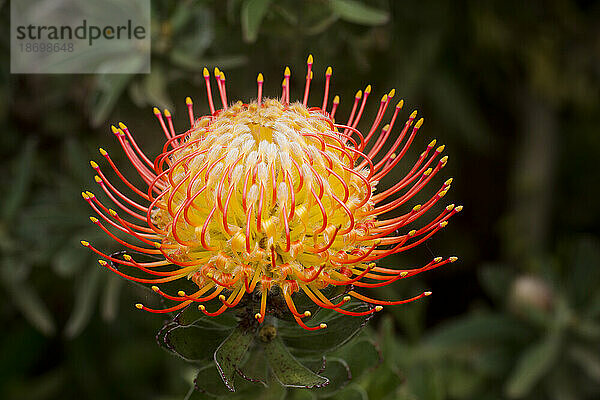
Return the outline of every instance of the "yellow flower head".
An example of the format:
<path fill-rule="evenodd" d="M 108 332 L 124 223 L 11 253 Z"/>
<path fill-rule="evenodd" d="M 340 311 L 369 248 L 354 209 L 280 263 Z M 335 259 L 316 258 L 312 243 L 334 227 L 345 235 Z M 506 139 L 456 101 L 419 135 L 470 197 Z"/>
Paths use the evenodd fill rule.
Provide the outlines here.
<path fill-rule="evenodd" d="M 447 157 L 439 157 L 445 146 L 435 148 L 435 139 L 423 151 L 406 176 L 384 191 L 376 192 L 377 183 L 396 166 L 404 156 L 423 122 L 414 111 L 401 128 L 394 130 L 403 101 L 397 103 L 388 124 L 380 127 L 394 95 L 394 89 L 381 98 L 375 120 L 365 136 L 357 128 L 371 92 L 371 86 L 357 92 L 347 123 L 337 123 L 334 118 L 340 99 L 336 95 L 327 111 L 331 66 L 325 72 L 325 88 L 321 107 L 307 108 L 313 61 L 309 56 L 303 102 L 290 103 L 290 69 L 285 69 L 281 98 L 275 99 L 262 98 L 263 76 L 259 73 L 257 101 L 228 104 L 223 71 L 215 70 L 216 83 L 222 108 L 216 109 L 213 101 L 210 74 L 204 70 L 210 115 L 195 118 L 191 98 L 186 99 L 191 128 L 180 135 L 174 131 L 171 112 L 153 109 L 167 140 L 161 154 L 152 162 L 142 151 L 123 122 L 111 129 L 147 187 L 141 190 L 125 178 L 105 150 L 99 149 L 116 174 L 141 200 L 130 199 L 111 184 L 95 162 L 90 163 L 97 172 L 96 181 L 121 211 L 117 212 L 104 206 L 92 192 L 84 192 L 83 197 L 103 220 L 93 217 L 92 221 L 117 241 L 135 251 L 158 256 L 160 260 L 149 262 L 136 261 L 129 253 L 120 258 L 105 255 L 86 241 L 81 242 L 103 257 L 99 263 L 125 278 L 153 285 L 152 289 L 167 299 L 177 302 L 173 307 L 157 310 L 137 303 L 138 308 L 159 313 L 179 310 L 193 303 L 207 315 L 217 315 L 237 305 L 247 293 L 260 290 L 260 309 L 255 316 L 260 323 L 265 319 L 269 294 L 274 292 L 283 297 L 292 315 L 301 326 L 310 330 L 326 328 L 325 323 L 310 327 L 303 321 L 311 312 L 296 309 L 293 298 L 297 291 L 304 292 L 316 305 L 350 315 L 361 315 L 381 310 L 382 306 L 405 303 L 431 294 L 426 292 L 407 300 L 393 301 L 376 300 L 357 293 L 349 286 L 378 287 L 454 261 L 456 257 L 436 258 L 421 268 L 403 270 L 377 267 L 375 261 L 388 255 L 405 251 L 425 241 L 447 224 L 447 220 L 462 209 L 449 204 L 438 216 L 419 227 L 403 232 L 441 199 L 450 187 L 451 179 L 447 180 L 427 202 L 410 207 L 406 204 L 446 165 Z M 161 283 L 188 279 L 198 286 L 194 293 L 166 293 L 160 289 Z M 342 300 L 334 304 L 321 291 L 330 285 L 350 287 Z M 345 310 L 344 305 L 353 297 L 376 305 L 361 313 Z M 148 274 L 143 278 L 126 274 L 112 263 L 134 268 Z M 208 310 L 203 303 L 217 297 L 223 305 L 216 310 Z M 405 214 L 385 218 L 386 214 L 407 207 Z M 112 231 L 128 234 L 135 244 L 124 240 Z"/>

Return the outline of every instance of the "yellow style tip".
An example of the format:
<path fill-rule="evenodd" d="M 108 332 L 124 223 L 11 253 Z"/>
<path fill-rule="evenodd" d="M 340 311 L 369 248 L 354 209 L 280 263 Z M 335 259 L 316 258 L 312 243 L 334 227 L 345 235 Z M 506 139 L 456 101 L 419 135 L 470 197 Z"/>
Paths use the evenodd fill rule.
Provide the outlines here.
<path fill-rule="evenodd" d="M 412 236 L 416 235 L 417 231 L 416 230 L 412 230 L 408 232 L 408 236 L 412 237 Z"/>
<path fill-rule="evenodd" d="M 259 73 L 257 77 L 257 82 L 261 83 L 264 82 L 264 78 L 262 73 Z"/>
<path fill-rule="evenodd" d="M 85 192 L 81 192 L 82 197 L 86 200 L 90 199 L 89 198 L 89 197 Z"/>
<path fill-rule="evenodd" d="M 117 212 L 115 210 L 111 209 L 109 209 L 109 214 L 110 212 L 111 216 L 115 217 L 117 216 Z"/>
<path fill-rule="evenodd" d="M 383 306 L 379 305 L 375 307 L 375 311 L 378 312 L 382 311 L 383 310 Z"/>
<path fill-rule="evenodd" d="M 333 100 L 334 105 L 335 104 L 339 104 L 340 100 L 340 99 L 339 95 L 336 95 Z"/>
<path fill-rule="evenodd" d="M 445 147 L 445 145 L 443 145 L 439 146 L 436 150 L 436 152 L 440 153 L 444 151 Z"/>
<path fill-rule="evenodd" d="M 151 286 L 151 288 L 154 292 L 158 292 L 159 290 L 160 289 L 156 286 Z"/>
<path fill-rule="evenodd" d="M 448 222 L 447 221 L 443 221 L 439 223 L 440 228 L 443 228 L 448 225 Z"/>
<path fill-rule="evenodd" d="M 102 180 L 97 174 L 94 178 L 97 183 L 102 183 Z"/>
<path fill-rule="evenodd" d="M 423 124 L 424 120 L 424 118 L 420 118 L 415 125 L 415 129 L 419 129 Z"/>
<path fill-rule="evenodd" d="M 156 115 L 160 115 L 160 111 L 157 107 L 153 107 L 153 113 Z"/>
<path fill-rule="evenodd" d="M 426 296 L 429 296 L 433 293 L 431 291 L 427 291 L 423 293 L 425 297 Z"/>
<path fill-rule="evenodd" d="M 356 99 L 360 99 L 362 96 L 362 90 L 358 90 L 355 95 L 355 97 Z"/>
<path fill-rule="evenodd" d="M 404 104 L 404 100 L 401 99 L 396 105 L 397 110 L 398 109 L 401 109 L 402 108 Z"/>
<path fill-rule="evenodd" d="M 307 64 L 313 64 L 313 55 L 311 54 L 310 53 L 307 59 Z"/>
<path fill-rule="evenodd" d="M 225 75 L 223 71 L 221 71 L 219 77 L 220 75 L 220 79 L 224 81 L 226 80 L 226 79 Z"/>
<path fill-rule="evenodd" d="M 454 256 L 450 257 L 449 260 L 450 262 L 454 262 L 458 260 L 458 257 Z"/>
<path fill-rule="evenodd" d="M 81 240 L 80 242 L 83 246 L 87 247 L 91 244 L 90 243 L 84 240 Z"/>
<path fill-rule="evenodd" d="M 440 163 L 445 164 L 446 164 L 448 160 L 448 156 L 445 156 L 440 159 Z"/>
<path fill-rule="evenodd" d="M 142 309 L 143 307 L 144 306 L 140 303 L 136 303 L 138 304 L 135 304 L 135 307 L 139 309 Z"/>
<path fill-rule="evenodd" d="M 187 96 L 189 97 L 186 97 L 185 101 L 187 105 L 192 105 L 193 103 L 191 97 Z"/>
<path fill-rule="evenodd" d="M 132 261 L 132 259 L 131 255 L 127 254 L 123 254 L 123 258 L 127 261 Z"/>
<path fill-rule="evenodd" d="M 254 317 L 256 320 L 260 320 L 262 318 L 262 314 L 260 313 L 256 313 Z"/>
<path fill-rule="evenodd" d="M 431 174 L 433 170 L 431 169 L 433 168 L 429 168 L 422 174 L 425 176 L 427 176 Z"/>
<path fill-rule="evenodd" d="M 328 67 L 326 70 L 326 75 L 330 75 L 328 76 L 332 75 L 332 68 L 333 67 L 329 66 Z"/>
<path fill-rule="evenodd" d="M 351 297 L 349 296 L 344 296 L 343 299 L 344 302 L 347 302 L 351 300 Z"/>
<path fill-rule="evenodd" d="M 458 212 L 462 211 L 463 207 L 461 204 L 459 207 L 458 205 L 455 209 L 457 213 Z"/>
<path fill-rule="evenodd" d="M 387 132 L 389 130 L 390 126 L 390 124 L 386 124 L 382 129 L 382 130 Z"/>
<path fill-rule="evenodd" d="M 92 221 L 90 222 L 97 223 L 99 222 L 98 218 L 91 216 L 88 218 Z"/>
<path fill-rule="evenodd" d="M 386 94 L 384 94 L 381 99 L 382 104 L 383 103 L 387 102 L 388 98 L 388 95 Z"/>
<path fill-rule="evenodd" d="M 171 114 L 169 110 L 167 109 L 164 110 L 165 117 L 169 118 L 170 116 L 171 118 Z"/>
<path fill-rule="evenodd" d="M 416 205 L 415 205 L 412 210 L 414 211 L 412 212 L 417 212 L 421 209 L 422 205 L 420 204 Z"/>
<path fill-rule="evenodd" d="M 99 167 L 97 163 L 95 161 L 91 160 L 90 163 L 90 164 L 93 169 L 97 169 Z"/>
<path fill-rule="evenodd" d="M 179 290 L 177 294 L 179 295 L 177 296 L 184 297 L 186 296 L 186 294 L 183 290 Z"/>
<path fill-rule="evenodd" d="M 115 125 L 111 125 L 111 130 L 113 134 L 117 134 L 118 133 L 118 129 Z"/>
<path fill-rule="evenodd" d="M 446 209 L 447 211 L 451 211 L 453 210 L 455 206 L 454 204 L 451 204 L 447 206 Z"/>
<path fill-rule="evenodd" d="M 119 122 L 118 124 L 121 129 L 127 129 L 127 127 L 123 122 Z"/>
<path fill-rule="evenodd" d="M 206 78 L 210 76 L 208 69 L 205 66 L 203 69 L 203 76 Z"/>
<path fill-rule="evenodd" d="M 326 323 L 322 323 L 318 326 L 322 329 L 326 329 L 327 328 L 327 324 Z"/>
<path fill-rule="evenodd" d="M 105 260 L 99 259 L 98 262 L 101 266 L 106 266 L 108 264 Z"/>
<path fill-rule="evenodd" d="M 450 178 L 448 179 L 444 182 L 445 187 L 446 186 L 452 185 L 450 184 L 453 182 L 453 178 Z"/>
<path fill-rule="evenodd" d="M 370 84 L 365 88 L 365 93 L 367 94 L 371 93 L 372 88 Z"/>
<path fill-rule="evenodd" d="M 289 77 L 291 75 L 291 71 L 289 67 L 287 66 L 286 65 L 284 72 L 284 76 Z"/>
<path fill-rule="evenodd" d="M 414 110 L 410 115 L 410 117 L 408 118 L 412 119 L 416 118 L 417 114 L 417 110 Z"/>
<path fill-rule="evenodd" d="M 312 314 L 311 312 L 307 310 L 307 311 L 304 312 L 304 316 L 306 317 L 310 317 Z"/>
<path fill-rule="evenodd" d="M 205 306 L 201 304 L 201 305 L 198 306 L 198 309 L 201 311 L 205 311 L 206 307 Z"/>
<path fill-rule="evenodd" d="M 223 302 L 225 300 L 225 296 L 221 294 L 221 295 L 218 296 L 219 300 Z"/>
<path fill-rule="evenodd" d="M 402 272 L 400 274 L 401 277 L 406 277 L 408 274 L 408 272 L 406 271 Z"/>
<path fill-rule="evenodd" d="M 99 151 L 102 156 L 107 156 L 108 154 L 106 150 L 102 148 L 99 148 Z"/>
<path fill-rule="evenodd" d="M 214 69 L 214 73 L 215 77 L 219 78 L 220 76 L 220 71 L 218 67 L 215 67 Z"/>
<path fill-rule="evenodd" d="M 390 98 L 393 98 L 395 94 L 395 89 L 393 89 L 388 93 L 388 97 Z"/>
<path fill-rule="evenodd" d="M 429 143 L 428 147 L 433 148 L 435 145 L 437 141 L 438 140 L 434 139 Z"/>

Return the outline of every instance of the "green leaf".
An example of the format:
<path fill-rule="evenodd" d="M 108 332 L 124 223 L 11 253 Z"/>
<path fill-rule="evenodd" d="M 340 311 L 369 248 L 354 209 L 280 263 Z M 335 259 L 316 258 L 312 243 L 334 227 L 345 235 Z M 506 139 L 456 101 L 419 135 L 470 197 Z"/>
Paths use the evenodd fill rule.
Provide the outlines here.
<path fill-rule="evenodd" d="M 101 274 L 101 270 L 95 268 L 83 275 L 83 278 L 77 289 L 75 300 L 75 306 L 66 324 L 64 333 L 67 338 L 72 338 L 80 334 L 87 324 L 92 314 L 93 309 L 98 290 L 99 281 Z"/>
<path fill-rule="evenodd" d="M 560 337 L 554 330 L 541 342 L 533 345 L 524 351 L 507 382 L 505 388 L 506 393 L 513 398 L 521 398 L 527 395 L 532 390 L 535 385 L 552 366 L 558 355 L 560 348 Z"/>
<path fill-rule="evenodd" d="M 306 367 L 298 362 L 290 353 L 280 338 L 276 338 L 265 345 L 265 354 L 272 372 L 276 378 L 282 385 L 287 387 L 310 388 L 322 387 L 328 384 L 329 380 L 322 376 L 316 374 Z"/>
<path fill-rule="evenodd" d="M 319 354 L 334 350 L 350 340 L 364 327 L 373 314 L 369 314 L 365 316 L 350 316 L 341 314 L 333 310 L 329 310 L 323 309 L 311 318 L 307 323 L 310 327 L 312 320 L 312 325 L 323 322 L 327 323 L 327 328 L 314 331 L 308 332 L 300 327 L 295 323 L 282 324 L 278 329 L 279 335 L 287 346 L 298 355 Z M 365 303 L 359 302 L 352 302 L 348 305 L 342 307 L 349 311 L 362 312 L 370 309 L 370 306 Z"/>
<path fill-rule="evenodd" d="M 334 400 L 368 400 L 369 397 L 366 391 L 360 386 L 355 384 L 351 384 L 343 389 L 343 390 L 335 394 L 332 398 Z"/>
<path fill-rule="evenodd" d="M 15 217 L 17 211 L 27 194 L 32 176 L 34 159 L 35 159 L 37 143 L 34 139 L 28 139 L 24 145 L 21 153 L 18 157 L 18 163 L 16 167 L 16 173 L 11 180 L 12 184 L 9 190 L 5 191 L 6 196 L 4 204 L 2 208 L 2 217 L 7 224 Z"/>
<path fill-rule="evenodd" d="M 256 41 L 261 24 L 268 10 L 271 0 L 247 0 L 242 4 L 241 13 L 241 21 L 243 37 L 246 42 L 252 42 Z"/>
<path fill-rule="evenodd" d="M 352 379 L 358 379 L 366 372 L 376 368 L 382 363 L 383 359 L 380 351 L 373 341 L 366 337 L 359 337 L 357 339 L 335 351 L 332 355 L 345 361 L 349 367 L 352 375 Z"/>
<path fill-rule="evenodd" d="M 179 326 L 175 325 L 166 331 L 162 339 L 167 348 L 178 355 L 187 360 L 194 361 L 199 361 L 209 359 L 214 353 L 217 348 L 227 337 L 230 333 L 230 329 L 209 329 L 193 325 L 187 326 Z"/>
<path fill-rule="evenodd" d="M 256 332 L 256 328 L 246 328 L 238 326 L 225 341 L 223 341 L 214 354 L 214 358 L 219 373 L 224 383 L 231 392 L 235 391 L 234 380 L 235 375 L 244 356 L 247 352 L 254 339 Z"/>
<path fill-rule="evenodd" d="M 334 357 L 327 357 L 325 368 L 320 374 L 328 379 L 329 383 L 324 387 L 315 389 L 316 394 L 320 397 L 328 397 L 338 392 L 346 386 L 353 378 L 350 368 L 346 361 L 340 358 Z"/>
<path fill-rule="evenodd" d="M 194 382 L 196 389 L 204 394 L 216 397 L 231 394 L 227 386 L 225 386 L 220 378 L 219 373 L 214 363 L 210 363 L 199 370 Z M 203 397 L 194 394 L 189 397 L 191 399 L 200 399 Z"/>
<path fill-rule="evenodd" d="M 354 23 L 362 25 L 370 25 L 372 26 L 385 24 L 389 19 L 389 14 L 386 12 L 372 7 L 359 1 L 351 0 L 329 0 L 329 8 L 342 19 Z"/>

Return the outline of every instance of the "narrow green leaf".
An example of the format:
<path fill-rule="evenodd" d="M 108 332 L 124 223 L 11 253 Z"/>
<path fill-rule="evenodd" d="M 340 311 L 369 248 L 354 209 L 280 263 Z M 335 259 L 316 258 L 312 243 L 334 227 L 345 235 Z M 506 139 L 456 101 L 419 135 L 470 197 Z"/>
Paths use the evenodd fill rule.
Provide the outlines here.
<path fill-rule="evenodd" d="M 254 339 L 256 332 L 256 328 L 244 328 L 238 326 L 225 341 L 223 341 L 214 354 L 214 359 L 219 373 L 224 383 L 231 392 L 235 391 L 234 380 L 235 375 L 243 358 Z"/>
<path fill-rule="evenodd" d="M 313 388 L 322 387 L 328 384 L 329 380 L 322 376 L 316 374 L 306 367 L 298 362 L 290 353 L 285 346 L 281 339 L 277 338 L 265 345 L 265 353 L 271 369 L 275 377 L 283 386 L 303 388 Z"/>
<path fill-rule="evenodd" d="M 346 361 L 340 358 L 334 357 L 327 357 L 325 368 L 320 374 L 329 380 L 329 384 L 321 388 L 315 389 L 315 391 L 319 397 L 327 397 L 337 393 L 347 385 L 353 378 L 350 368 Z"/>
<path fill-rule="evenodd" d="M 4 191 L 6 195 L 4 205 L 2 209 L 2 216 L 7 224 L 15 215 L 19 207 L 24 200 L 28 190 L 32 175 L 33 167 L 37 146 L 36 141 L 32 139 L 28 139 L 24 145 L 21 153 L 18 157 L 18 161 L 14 177 L 11 181 L 12 182 L 10 190 Z"/>
<path fill-rule="evenodd" d="M 389 16 L 387 12 L 377 9 L 356 0 L 330 0 L 329 3 L 330 9 L 342 19 L 354 23 L 362 25 L 370 25 L 372 26 L 385 24 L 389 20 Z"/>
<path fill-rule="evenodd" d="M 243 37 L 246 42 L 252 42 L 256 41 L 261 24 L 266 14 L 271 1 L 272 0 L 247 0 L 242 4 L 241 13 L 241 21 Z"/>
<path fill-rule="evenodd" d="M 382 355 L 379 349 L 373 341 L 365 337 L 359 337 L 347 345 L 346 345 L 335 351 L 332 355 L 345 361 L 349 367 L 352 375 L 352 379 L 358 379 L 367 371 L 377 368 L 383 361 Z"/>
<path fill-rule="evenodd" d="M 559 335 L 555 332 L 551 332 L 544 340 L 539 343 L 533 345 L 524 351 L 507 382 L 505 388 L 506 393 L 513 398 L 521 398 L 527 395 L 550 368 L 556 359 L 560 348 L 560 340 Z"/>
<path fill-rule="evenodd" d="M 214 363 L 210 363 L 199 370 L 194 382 L 196 389 L 203 394 L 216 397 L 230 394 L 230 390 L 225 386 L 220 378 L 219 373 Z M 206 398 L 196 393 L 189 396 L 189 399 L 201 399 Z"/>
<path fill-rule="evenodd" d="M 86 326 L 91 316 L 97 294 L 99 281 L 102 272 L 99 269 L 95 268 L 85 274 L 77 289 L 75 300 L 75 306 L 66 324 L 64 333 L 67 338 L 72 338 L 78 335 Z"/>

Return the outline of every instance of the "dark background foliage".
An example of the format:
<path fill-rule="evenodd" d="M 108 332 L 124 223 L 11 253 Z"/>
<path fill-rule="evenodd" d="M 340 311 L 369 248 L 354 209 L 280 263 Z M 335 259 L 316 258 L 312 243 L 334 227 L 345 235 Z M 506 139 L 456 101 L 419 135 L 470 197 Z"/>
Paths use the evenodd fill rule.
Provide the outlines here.
<path fill-rule="evenodd" d="M 405 99 L 405 118 L 415 107 L 426 121 L 413 147 L 415 155 L 435 136 L 451 158 L 444 174 L 456 178 L 446 199 L 466 207 L 450 225 L 419 249 L 383 261 L 386 266 L 414 266 L 435 256 L 460 255 L 459 263 L 381 290 L 379 295 L 394 298 L 432 289 L 434 296 L 404 307 L 389 307 L 370 322 L 371 334 L 378 339 L 385 359 L 382 366 L 352 383 L 347 395 L 365 399 L 591 399 L 600 397 L 600 214 L 598 166 L 600 151 L 600 3 L 591 1 L 414 1 L 294 0 L 152 1 L 152 73 L 148 75 L 10 75 L 8 34 L 2 35 L 0 73 L 0 252 L 0 396 L 4 399 L 181 399 L 188 390 L 194 368 L 159 349 L 153 338 L 163 319 L 134 309 L 133 304 L 146 295 L 99 267 L 78 240 L 87 239 L 107 249 L 118 250 L 88 220 L 89 210 L 79 195 L 82 189 L 96 189 L 88 162 L 102 145 L 118 160 L 124 161 L 108 126 L 121 120 L 134 127 L 140 142 L 152 152 L 162 145 L 150 106 L 169 106 L 180 129 L 186 125 L 185 96 L 193 96 L 196 110 L 206 110 L 201 68 L 218 66 L 226 72 L 230 100 L 254 97 L 256 73 L 263 71 L 267 94 L 278 94 L 284 65 L 289 65 L 296 77 L 302 75 L 307 54 L 315 55 L 315 90 L 320 91 L 325 67 L 334 67 L 333 93 L 341 96 L 339 116 L 348 112 L 355 91 L 372 83 L 375 98 L 396 87 L 396 97 Z M 8 3 L 0 1 L 0 18 L 7 34 L 9 23 Z M 300 92 L 301 81 L 292 85 L 293 96 Z M 373 117 L 374 101 L 366 112 Z"/>

